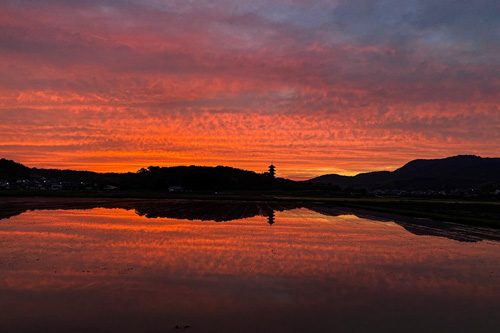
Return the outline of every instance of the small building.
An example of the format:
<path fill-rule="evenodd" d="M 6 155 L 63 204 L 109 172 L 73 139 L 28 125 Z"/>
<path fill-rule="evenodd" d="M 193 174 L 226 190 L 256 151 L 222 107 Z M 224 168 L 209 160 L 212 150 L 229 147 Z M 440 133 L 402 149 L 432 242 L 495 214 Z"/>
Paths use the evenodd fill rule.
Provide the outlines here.
<path fill-rule="evenodd" d="M 184 190 L 185 189 L 181 186 L 170 186 L 168 190 L 170 191 L 168 192 L 183 192 Z"/>
<path fill-rule="evenodd" d="M 62 184 L 52 184 L 50 188 L 50 190 L 62 190 L 63 186 Z"/>

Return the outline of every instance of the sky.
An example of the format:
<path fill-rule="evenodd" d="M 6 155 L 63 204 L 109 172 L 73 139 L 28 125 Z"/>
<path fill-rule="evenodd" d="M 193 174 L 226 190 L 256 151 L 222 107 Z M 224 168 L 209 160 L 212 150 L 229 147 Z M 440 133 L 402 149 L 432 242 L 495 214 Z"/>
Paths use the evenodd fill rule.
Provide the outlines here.
<path fill-rule="evenodd" d="M 485 157 L 500 157 L 500 2 L 496 0 L 378 0 L 258 0 L 252 1 L 230 0 L 1 0 L 0 5 L 0 156 L 33 167 L 120 172 L 134 172 L 146 166 L 203 165 L 223 165 L 261 172 L 273 161 L 278 176 L 299 180 L 329 173 L 348 175 L 377 170 L 393 170 L 416 158 L 440 158 L 461 154 L 473 154 Z"/>

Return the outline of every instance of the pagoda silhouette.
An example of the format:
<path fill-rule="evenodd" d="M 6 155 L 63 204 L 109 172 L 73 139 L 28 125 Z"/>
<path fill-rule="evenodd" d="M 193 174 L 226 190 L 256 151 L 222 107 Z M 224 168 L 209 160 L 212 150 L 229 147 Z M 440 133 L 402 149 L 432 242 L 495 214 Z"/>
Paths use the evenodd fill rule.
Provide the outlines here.
<path fill-rule="evenodd" d="M 272 162 L 270 166 L 269 165 L 269 169 L 268 173 L 270 177 L 274 179 L 275 177 L 275 167 Z"/>

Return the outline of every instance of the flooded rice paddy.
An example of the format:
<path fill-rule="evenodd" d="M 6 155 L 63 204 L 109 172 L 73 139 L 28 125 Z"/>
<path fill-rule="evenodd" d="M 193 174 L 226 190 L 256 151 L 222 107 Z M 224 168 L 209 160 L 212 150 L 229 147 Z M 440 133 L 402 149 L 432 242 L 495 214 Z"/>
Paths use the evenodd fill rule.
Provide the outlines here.
<path fill-rule="evenodd" d="M 319 205 L 254 202 L 219 202 L 160 200 L 38 199 L 6 198 L 0 206 L 0 332 L 166 332 L 184 330 L 195 332 L 424 332 L 494 332 L 500 327 L 500 235 L 497 230 L 373 215 L 369 213 Z"/>

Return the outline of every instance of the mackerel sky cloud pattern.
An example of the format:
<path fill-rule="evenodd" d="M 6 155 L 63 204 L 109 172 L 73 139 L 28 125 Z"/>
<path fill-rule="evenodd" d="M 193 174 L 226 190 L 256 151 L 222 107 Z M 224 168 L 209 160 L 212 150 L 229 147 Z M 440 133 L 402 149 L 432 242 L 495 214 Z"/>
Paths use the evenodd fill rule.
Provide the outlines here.
<path fill-rule="evenodd" d="M 414 158 L 438 158 L 458 154 L 477 154 L 485 157 L 500 156 L 500 3 L 495 0 L 461 1 L 394 0 L 304 1 L 300 0 L 232 1 L 95 0 L 81 1 L 59 0 L 17 1 L 5 0 L 0 3 L 0 156 L 33 166 L 81 169 L 100 171 L 135 171 L 147 165 L 226 165 L 264 172 L 271 159 L 277 163 L 279 176 L 302 179 L 325 173 L 353 174 L 364 171 L 393 169 Z"/>

